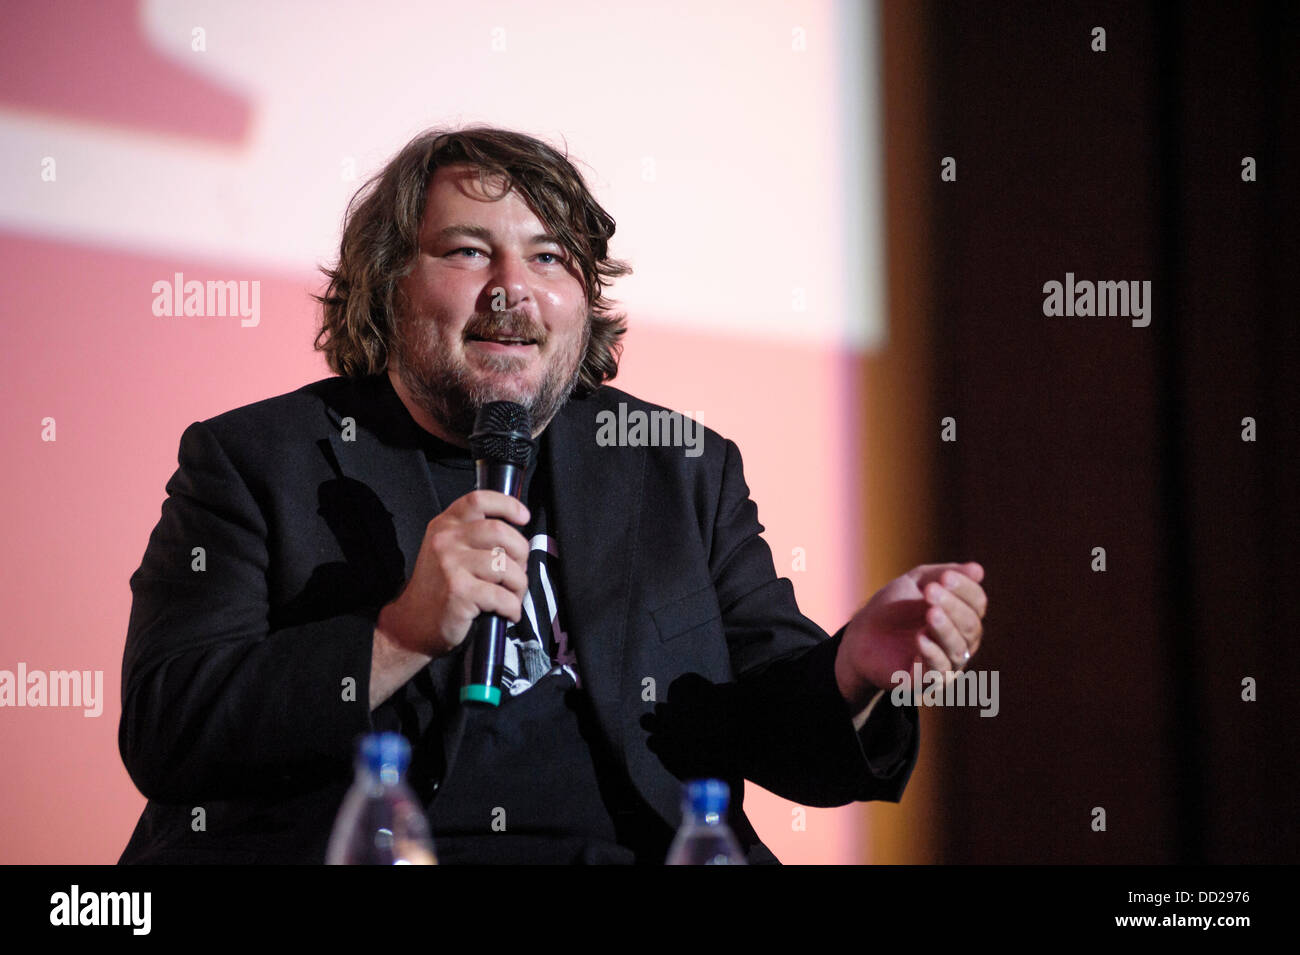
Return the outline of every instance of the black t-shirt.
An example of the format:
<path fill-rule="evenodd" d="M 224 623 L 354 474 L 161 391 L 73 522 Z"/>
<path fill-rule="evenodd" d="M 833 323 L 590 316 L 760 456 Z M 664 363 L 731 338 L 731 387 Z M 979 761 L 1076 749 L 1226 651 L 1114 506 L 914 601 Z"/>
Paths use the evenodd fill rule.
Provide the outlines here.
<path fill-rule="evenodd" d="M 464 735 L 450 773 L 427 805 L 439 863 L 662 863 L 672 833 L 635 794 L 622 767 L 612 757 L 598 729 L 561 616 L 559 593 L 563 547 L 548 531 L 550 492 L 543 432 L 534 464 L 525 475 L 521 496 L 530 511 L 530 523 L 520 531 L 529 542 L 529 593 L 522 619 L 508 630 L 505 679 L 500 707 L 469 706 Z M 469 452 L 427 434 L 424 448 L 433 484 L 443 508 L 475 488 L 474 465 Z"/>

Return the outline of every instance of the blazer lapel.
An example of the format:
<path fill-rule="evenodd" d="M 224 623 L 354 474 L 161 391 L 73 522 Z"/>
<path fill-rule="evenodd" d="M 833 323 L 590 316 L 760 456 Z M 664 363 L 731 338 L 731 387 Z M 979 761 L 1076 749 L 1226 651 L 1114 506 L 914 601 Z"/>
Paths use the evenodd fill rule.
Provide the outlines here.
<path fill-rule="evenodd" d="M 598 720 L 620 761 L 626 763 L 623 712 L 625 702 L 622 672 L 631 575 L 635 560 L 637 523 L 640 515 L 645 455 L 634 449 L 598 446 L 596 416 L 602 404 L 595 397 L 568 401 L 548 427 L 547 451 L 553 490 L 553 532 L 560 550 L 562 620 L 572 640 L 581 676 Z"/>
<path fill-rule="evenodd" d="M 425 526 L 441 509 L 429 472 L 415 424 L 387 381 L 368 378 L 360 380 L 348 397 L 328 406 L 327 413 L 333 425 L 328 435 L 334 465 L 341 475 L 364 484 L 383 505 L 392 521 L 391 532 L 404 557 L 406 577 L 410 574 L 422 543 Z M 393 538 L 383 541 L 379 537 L 391 535 L 388 526 L 371 530 L 372 541 L 381 549 L 390 546 Z"/>
<path fill-rule="evenodd" d="M 328 434 L 329 449 L 339 474 L 365 485 L 383 504 L 392 520 L 392 527 L 368 528 L 377 554 L 387 545 L 378 536 L 394 533 L 405 562 L 403 580 L 410 579 L 428 522 L 445 508 L 436 493 L 424 454 L 422 433 L 384 375 L 357 380 L 356 387 L 327 411 L 333 425 Z M 435 661 L 413 679 L 434 693 L 433 703 L 441 731 L 448 772 L 463 734 L 462 708 L 457 704 L 462 654 L 454 654 Z"/>

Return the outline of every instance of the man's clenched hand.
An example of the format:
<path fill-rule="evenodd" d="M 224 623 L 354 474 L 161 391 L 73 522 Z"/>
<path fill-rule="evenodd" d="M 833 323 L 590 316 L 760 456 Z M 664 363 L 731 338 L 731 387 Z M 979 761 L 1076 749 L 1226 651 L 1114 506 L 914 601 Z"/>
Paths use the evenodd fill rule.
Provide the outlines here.
<path fill-rule="evenodd" d="M 909 693 L 913 663 L 920 662 L 925 671 L 954 672 L 961 670 L 979 648 L 988 600 L 981 586 L 985 571 L 977 562 L 922 565 L 897 578 L 878 591 L 849 622 L 835 661 L 835 674 L 839 690 L 855 713 L 867 705 L 876 691 L 893 687 L 895 673 L 907 673 L 906 689 Z"/>
<path fill-rule="evenodd" d="M 428 524 L 412 574 L 399 595 L 380 610 L 373 636 L 369 707 L 373 710 L 429 662 L 455 650 L 465 640 L 474 619 L 484 613 L 495 613 L 515 623 L 520 619 L 527 586 L 528 541 L 509 522 L 522 526 L 530 519 L 528 510 L 520 501 L 496 491 L 475 490 L 458 499 Z"/>

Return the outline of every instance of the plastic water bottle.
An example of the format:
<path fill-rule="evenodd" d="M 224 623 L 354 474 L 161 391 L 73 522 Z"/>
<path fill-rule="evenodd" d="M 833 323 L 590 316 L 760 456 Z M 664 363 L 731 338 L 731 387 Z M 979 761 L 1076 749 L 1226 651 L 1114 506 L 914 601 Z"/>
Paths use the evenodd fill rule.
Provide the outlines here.
<path fill-rule="evenodd" d="M 402 865 L 406 864 L 433 865 L 436 861 L 428 823 L 418 800 L 403 780 L 411 755 L 409 742 L 400 734 L 388 732 L 368 735 L 360 741 L 355 781 L 345 797 L 333 828 L 326 855 L 326 863 L 332 865 Z"/>
<path fill-rule="evenodd" d="M 729 786 L 721 780 L 708 779 L 688 782 L 684 788 L 683 821 L 670 848 L 666 861 L 666 865 L 745 865 L 747 860 L 726 821 L 729 798 Z"/>

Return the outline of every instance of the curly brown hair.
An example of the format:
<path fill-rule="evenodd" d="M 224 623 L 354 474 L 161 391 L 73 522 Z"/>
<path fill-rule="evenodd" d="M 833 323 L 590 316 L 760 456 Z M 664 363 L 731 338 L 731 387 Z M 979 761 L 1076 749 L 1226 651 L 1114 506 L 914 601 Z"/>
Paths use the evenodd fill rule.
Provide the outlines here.
<path fill-rule="evenodd" d="M 352 197 L 346 212 L 337 266 L 320 269 L 330 279 L 324 294 L 312 297 L 323 306 L 322 322 L 314 343 L 336 374 L 351 377 L 383 373 L 387 367 L 396 327 L 398 283 L 414 267 L 429 182 L 439 167 L 464 164 L 479 168 L 479 180 L 502 178 L 501 196 L 514 188 L 578 264 L 584 279 L 591 335 L 573 394 L 588 394 L 616 375 L 626 324 L 625 314 L 615 314 L 603 290 L 616 278 L 632 272 L 627 262 L 609 257 L 607 244 L 615 231 L 615 220 L 597 203 L 568 157 L 536 138 L 517 132 L 478 124 L 458 130 L 432 128 L 417 135 Z"/>

